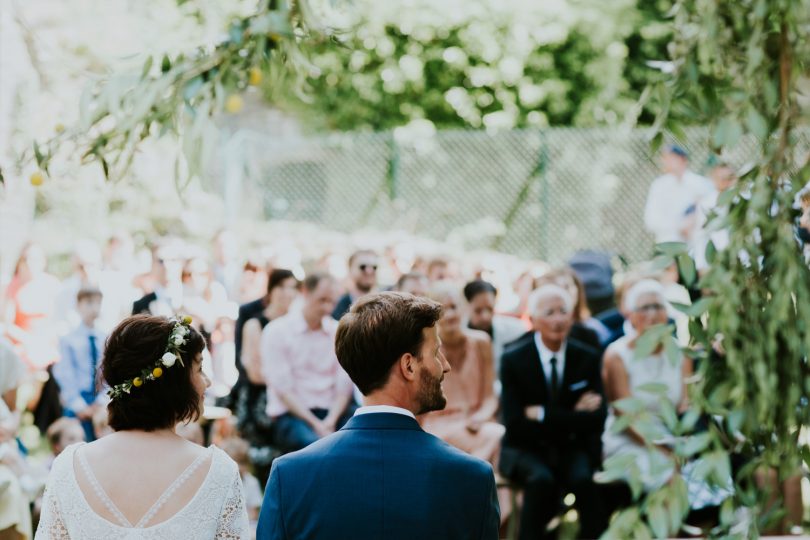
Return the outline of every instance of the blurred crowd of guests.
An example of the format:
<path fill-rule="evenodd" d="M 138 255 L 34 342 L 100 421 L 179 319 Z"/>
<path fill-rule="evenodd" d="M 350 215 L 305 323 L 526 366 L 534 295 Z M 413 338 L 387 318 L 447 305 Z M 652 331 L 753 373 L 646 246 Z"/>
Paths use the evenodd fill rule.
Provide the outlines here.
<path fill-rule="evenodd" d="M 213 381 L 203 424 L 177 427 L 184 436 L 199 443 L 218 442 L 241 466 L 252 520 L 258 516 L 262 487 L 274 457 L 306 446 L 341 427 L 360 403 L 360 395 L 336 360 L 333 343 L 339 319 L 357 299 L 373 291 L 394 290 L 432 298 L 444 306 L 438 329 L 442 353 L 452 367 L 442 383 L 448 407 L 419 418 L 425 430 L 488 462 L 508 480 L 499 494 L 503 520 L 514 511 L 508 489 L 521 489 L 520 538 L 544 538 L 567 493 L 574 493 L 583 537 L 595 537 L 605 529 L 609 515 L 627 495 L 605 498 L 593 478 L 606 459 L 627 459 L 637 468 L 646 489 L 658 487 L 674 473 L 666 464 L 674 439 L 662 423 L 651 433 L 640 433 L 631 427 L 611 431 L 622 415 L 611 403 L 633 396 L 654 416 L 664 407 L 685 412 L 692 361 L 684 356 L 674 363 L 662 348 L 636 355 L 637 338 L 649 327 L 674 321 L 677 341 L 687 343 L 685 316 L 672 308 L 671 301 L 690 302 L 675 267 L 656 272 L 649 263 L 621 269 L 609 255 L 592 251 L 577 252 L 564 266 L 552 267 L 536 260 L 515 268 L 438 256 L 412 257 L 402 262 L 393 246 L 325 254 L 316 260 L 244 260 L 234 235 L 223 231 L 205 248 L 174 238 L 157 239 L 140 253 L 127 235 L 112 236 L 104 245 L 82 240 L 75 245 L 70 273 L 61 280 L 50 273 L 46 254 L 35 243 L 25 246 L 0 299 L 0 533 L 14 529 L 22 538 L 31 537 L 31 510 L 35 514 L 50 459 L 31 458 L 22 429 L 31 423 L 48 439 L 53 456 L 71 443 L 106 435 L 106 392 L 95 383 L 106 335 L 124 316 L 141 313 L 190 315 L 209 343 L 203 367 Z M 687 241 L 702 272 L 708 266 L 702 254 L 709 239 L 721 250 L 728 242 L 723 229 L 708 232 L 703 228 L 721 193 L 735 184 L 734 169 L 719 160 L 709 164 L 710 181 L 690 171 L 687 152 L 672 145 L 663 154 L 664 175 L 653 182 L 643 220 L 658 241 Z M 690 503 L 694 510 L 718 506 L 733 490 L 690 484 Z M 801 500 L 796 481 L 783 486 L 790 519 L 800 523 Z M 663 386 L 662 394 L 653 396 L 640 390 L 651 382 Z M 648 441 L 656 441 L 653 454 L 647 451 Z"/>

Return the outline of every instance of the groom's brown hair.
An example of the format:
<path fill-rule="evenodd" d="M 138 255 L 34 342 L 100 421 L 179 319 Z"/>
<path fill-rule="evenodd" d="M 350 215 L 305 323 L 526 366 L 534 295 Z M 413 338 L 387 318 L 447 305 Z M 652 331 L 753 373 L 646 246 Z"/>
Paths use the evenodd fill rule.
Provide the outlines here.
<path fill-rule="evenodd" d="M 337 329 L 335 350 L 339 362 L 364 396 L 386 385 L 392 367 L 403 354 L 408 353 L 418 357 L 424 340 L 423 330 L 434 326 L 441 316 L 441 304 L 426 298 L 399 292 L 383 292 L 364 296 L 355 303 L 347 314 L 341 318 Z"/>

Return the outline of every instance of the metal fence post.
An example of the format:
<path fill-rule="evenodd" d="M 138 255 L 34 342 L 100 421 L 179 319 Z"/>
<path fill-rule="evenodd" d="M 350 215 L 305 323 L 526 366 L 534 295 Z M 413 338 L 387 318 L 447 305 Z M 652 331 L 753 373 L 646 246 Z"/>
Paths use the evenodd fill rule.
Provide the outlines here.
<path fill-rule="evenodd" d="M 392 131 L 388 140 L 389 155 L 388 158 L 388 164 L 386 176 L 386 180 L 388 191 L 388 196 L 390 201 L 394 201 L 398 196 L 400 165 L 400 159 L 399 148 Z"/>
<path fill-rule="evenodd" d="M 547 172 L 548 166 L 548 149 L 545 130 L 541 129 L 539 134 L 540 140 L 540 154 L 538 159 L 537 174 L 539 175 L 541 188 L 540 193 L 541 216 L 539 253 L 542 260 L 547 261 L 549 253 L 550 201 L 550 189 Z"/>

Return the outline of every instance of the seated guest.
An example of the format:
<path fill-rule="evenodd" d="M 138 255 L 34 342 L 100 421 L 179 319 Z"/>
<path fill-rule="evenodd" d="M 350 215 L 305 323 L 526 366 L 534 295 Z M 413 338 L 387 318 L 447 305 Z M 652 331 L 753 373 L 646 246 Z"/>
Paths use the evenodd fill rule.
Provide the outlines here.
<path fill-rule="evenodd" d="M 607 343 L 611 333 L 602 322 L 591 316 L 585 297 L 585 290 L 580 279 L 572 269 L 567 267 L 550 270 L 535 280 L 535 287 L 539 287 L 545 284 L 554 284 L 567 290 L 570 296 L 574 299 L 573 318 L 573 323 L 570 333 L 570 337 L 600 350 L 603 348 L 602 344 Z"/>
<path fill-rule="evenodd" d="M 31 523 L 30 500 L 23 487 L 21 481 L 24 471 L 24 465 L 18 449 L 16 438 L 19 425 L 19 415 L 16 409 L 16 401 L 17 391 L 25 368 L 10 342 L 0 336 L 0 538 L 29 539 L 33 538 Z"/>
<path fill-rule="evenodd" d="M 99 392 L 97 385 L 97 373 L 106 336 L 94 327 L 101 309 L 102 293 L 96 288 L 83 288 L 78 291 L 76 308 L 81 320 L 80 325 L 60 340 L 61 358 L 53 367 L 53 373 L 60 389 L 60 395 L 65 411 L 66 416 L 78 418 L 85 432 L 85 439 L 92 442 L 95 438 L 92 420 L 94 415 L 106 405 L 107 398 L 104 392 Z"/>
<path fill-rule="evenodd" d="M 500 461 L 501 473 L 524 486 L 524 503 L 521 513 L 519 538 L 526 540 L 547 537 L 547 526 L 558 510 L 560 498 L 570 491 L 574 493 L 579 512 L 580 534 L 586 538 L 598 538 L 606 525 L 592 478 L 594 471 L 600 466 L 600 439 L 606 415 L 606 408 L 603 402 L 598 350 L 568 337 L 573 321 L 574 298 L 564 288 L 549 284 L 536 289 L 530 297 L 528 305 L 534 330 L 532 339 L 522 339 L 504 353 L 501 369 L 501 409 L 506 430 Z"/>
<path fill-rule="evenodd" d="M 335 355 L 334 342 L 338 322 L 330 316 L 335 305 L 335 280 L 327 274 L 314 273 L 308 276 L 303 283 L 303 307 L 271 322 L 262 331 L 261 346 L 262 370 L 267 386 L 267 415 L 274 420 L 274 439 L 281 451 L 293 451 L 303 448 L 340 428 L 351 414 L 352 384 L 346 373 L 341 368 Z"/>
<path fill-rule="evenodd" d="M 50 444 L 54 459 L 58 457 L 64 449 L 73 444 L 85 441 L 85 432 L 80 422 L 76 418 L 63 417 L 53 423 L 46 432 L 46 437 Z"/>
<path fill-rule="evenodd" d="M 526 333 L 527 328 L 521 320 L 514 317 L 495 314 L 495 307 L 497 292 L 496 288 L 489 282 L 481 280 L 475 280 L 466 284 L 463 291 L 468 305 L 468 317 L 467 326 L 472 329 L 484 331 L 489 335 L 492 341 L 493 356 L 495 372 L 499 370 L 501 359 L 505 345 L 514 341 Z"/>
<path fill-rule="evenodd" d="M 429 285 L 427 277 L 420 272 L 413 271 L 403 274 L 397 281 L 395 289 L 396 291 L 411 294 L 415 296 L 426 296 L 428 291 Z"/>
<path fill-rule="evenodd" d="M 239 357 L 245 374 L 236 402 L 235 413 L 238 428 L 240 432 L 261 457 L 254 464 L 261 470 L 257 472 L 262 479 L 266 479 L 269 472 L 270 462 L 275 451 L 272 447 L 272 423 L 266 413 L 267 403 L 267 390 L 262 372 L 261 351 L 261 338 L 263 330 L 270 322 L 287 314 L 291 305 L 297 296 L 299 283 L 291 270 L 276 268 L 270 272 L 266 296 L 260 310 L 242 323 Z"/>
<path fill-rule="evenodd" d="M 442 306 L 430 300 L 398 292 L 386 292 L 365 296 L 341 319 L 336 338 L 337 357 L 364 396 L 364 404 L 344 428 L 302 450 L 274 460 L 256 533 L 259 540 L 372 539 L 399 540 L 423 539 L 464 540 L 494 540 L 498 538 L 498 510 L 492 469 L 487 463 L 462 452 L 421 429 L 414 416 L 442 409 L 446 403 L 441 384 L 451 368 L 441 353 L 436 325 Z"/>
<path fill-rule="evenodd" d="M 448 405 L 442 410 L 432 412 L 420 418 L 423 429 L 464 451 L 494 464 L 500 448 L 500 442 L 504 432 L 503 426 L 494 421 L 498 406 L 498 402 L 494 392 L 494 375 L 491 342 L 485 333 L 463 327 L 461 323 L 462 300 L 456 286 L 448 282 L 439 282 L 430 289 L 429 298 L 442 304 L 442 317 L 439 321 L 440 350 L 451 366 L 451 372 L 446 378 L 443 386 Z"/>
<path fill-rule="evenodd" d="M 362 296 L 371 292 L 377 286 L 377 271 L 379 264 L 379 259 L 376 253 L 371 250 L 363 249 L 353 253 L 348 260 L 350 284 L 349 289 L 344 295 L 339 298 L 332 314 L 333 318 L 339 320 L 349 309 L 352 303 Z"/>
<path fill-rule="evenodd" d="M 673 363 L 661 347 L 645 357 L 639 358 L 635 356 L 636 339 L 648 328 L 654 325 L 667 323 L 667 305 L 662 284 L 654 280 L 644 279 L 632 285 L 623 296 L 622 306 L 632 327 L 632 331 L 611 344 L 605 352 L 603 373 L 606 395 L 610 403 L 632 396 L 642 401 L 650 414 L 649 432 L 642 433 L 632 426 L 618 433 L 611 433 L 610 426 L 615 422 L 619 412 L 611 408 L 603 438 L 605 458 L 628 454 L 633 455 L 646 488 L 653 489 L 663 484 L 672 474 L 674 465 L 665 456 L 671 452 L 670 448 L 662 445 L 651 451 L 646 443 L 665 439 L 668 434 L 663 423 L 655 420 L 663 397 L 667 399 L 682 413 L 687 407 L 685 381 L 692 372 L 692 360 L 681 356 L 677 363 Z M 653 382 L 668 387 L 664 396 L 654 393 L 638 391 L 639 387 Z"/>

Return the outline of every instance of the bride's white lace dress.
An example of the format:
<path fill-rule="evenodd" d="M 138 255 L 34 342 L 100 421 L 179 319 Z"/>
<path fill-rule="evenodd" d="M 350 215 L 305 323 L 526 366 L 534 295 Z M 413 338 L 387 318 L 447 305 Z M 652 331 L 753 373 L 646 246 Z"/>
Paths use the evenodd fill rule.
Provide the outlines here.
<path fill-rule="evenodd" d="M 74 455 L 84 442 L 69 447 L 55 460 L 49 478 L 44 497 L 40 522 L 35 536 L 35 540 L 145 539 L 149 540 L 178 539 L 249 539 L 250 534 L 242 484 L 237 465 L 221 450 L 213 446 L 184 471 L 136 524 L 132 525 L 104 492 L 85 460 L 83 451 L 79 453 L 75 463 L 81 467 L 98 497 L 119 523 L 114 523 L 96 514 L 91 508 L 79 487 L 74 470 Z M 182 509 L 167 520 L 150 525 L 150 521 L 173 494 L 203 463 L 207 463 L 210 454 L 210 469 L 196 494 Z M 122 482 L 127 478 L 122 474 Z"/>

